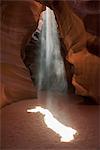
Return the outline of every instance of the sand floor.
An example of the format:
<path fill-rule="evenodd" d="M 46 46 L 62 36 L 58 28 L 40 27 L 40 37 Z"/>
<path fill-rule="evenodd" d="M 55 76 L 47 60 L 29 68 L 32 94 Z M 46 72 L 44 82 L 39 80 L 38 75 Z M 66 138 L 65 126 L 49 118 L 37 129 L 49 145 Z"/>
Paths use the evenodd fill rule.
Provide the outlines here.
<path fill-rule="evenodd" d="M 8 105 L 1 109 L 1 150 L 99 150 L 100 148 L 100 128 L 99 130 L 100 124 L 100 106 L 96 105 L 82 105 L 78 104 L 83 100 L 80 97 L 72 95 L 63 96 L 59 94 L 54 94 L 48 98 L 47 97 L 46 93 L 41 93 L 43 94 L 40 94 L 39 98 L 34 100 L 25 100 L 21 101 Z M 75 136 L 75 140 L 72 141 L 67 143 L 61 143 L 57 134 L 55 134 L 52 130 L 47 128 L 43 120 L 43 116 L 41 114 L 37 113 L 27 113 L 27 109 L 29 108 L 33 108 L 37 105 L 40 105 L 45 108 L 48 108 L 58 120 L 64 124 L 73 128 L 77 130 L 79 134 Z"/>

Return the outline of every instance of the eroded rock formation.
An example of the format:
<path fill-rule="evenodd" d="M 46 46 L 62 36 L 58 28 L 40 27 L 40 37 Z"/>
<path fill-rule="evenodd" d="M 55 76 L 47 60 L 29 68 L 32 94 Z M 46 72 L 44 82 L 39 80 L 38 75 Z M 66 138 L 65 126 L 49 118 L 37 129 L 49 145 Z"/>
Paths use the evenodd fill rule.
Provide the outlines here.
<path fill-rule="evenodd" d="M 21 55 L 21 50 L 25 48 L 26 43 L 33 32 L 36 30 L 39 17 L 42 10 L 42 5 L 34 1 L 32 3 L 23 1 L 22 2 L 18 1 L 2 1 L 1 6 L 1 14 L 2 12 L 1 19 L 1 27 L 0 31 L 1 37 L 1 76 L 1 88 L 0 105 L 3 106 L 12 102 L 13 101 L 17 101 L 23 99 L 33 98 L 36 97 L 36 88 L 32 83 L 30 76 L 29 71 L 25 66 L 22 60 Z"/>
<path fill-rule="evenodd" d="M 32 83 L 28 69 L 25 66 L 21 58 L 21 51 L 25 46 L 30 36 L 36 29 L 40 14 L 43 9 L 43 4 L 49 6 L 54 12 L 59 26 L 59 30 L 64 43 L 68 52 L 66 58 L 70 63 L 74 65 L 75 70 L 72 82 L 76 89 L 76 93 L 80 95 L 89 96 L 93 97 L 99 103 L 100 94 L 99 90 L 100 80 L 100 62 L 99 57 L 95 55 L 88 52 L 87 45 L 88 40 L 92 41 L 95 40 L 95 36 L 88 34 L 85 28 L 83 23 L 72 11 L 68 5 L 67 1 L 56 1 L 53 4 L 51 0 L 47 3 L 42 2 L 42 4 L 35 1 L 28 1 L 26 0 L 21 2 L 17 1 L 1 1 L 1 27 L 0 31 L 1 37 L 1 56 L 2 54 L 1 61 L 1 91 L 0 102 L 2 106 L 21 99 L 32 98 L 36 96 L 36 87 Z M 41 1 L 43 0 L 36 0 Z"/>

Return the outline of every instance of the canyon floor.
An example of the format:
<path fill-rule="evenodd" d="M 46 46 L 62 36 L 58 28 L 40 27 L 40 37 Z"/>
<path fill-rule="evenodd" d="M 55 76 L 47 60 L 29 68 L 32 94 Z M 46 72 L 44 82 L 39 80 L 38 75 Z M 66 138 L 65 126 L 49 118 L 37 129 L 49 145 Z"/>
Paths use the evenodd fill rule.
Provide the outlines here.
<path fill-rule="evenodd" d="M 52 93 L 42 92 L 41 94 L 40 92 L 38 99 L 24 100 L 17 102 L 14 103 L 6 106 L 1 109 L 1 150 L 99 150 L 100 148 L 100 106 L 98 105 L 86 105 L 83 103 L 83 98 L 79 96 L 75 96 L 74 94 L 61 95 L 63 94 Z M 27 113 L 27 109 L 29 108 L 33 108 L 38 105 L 39 105 L 45 108 L 48 108 L 56 118 L 57 119 L 62 123 L 67 126 L 71 127 L 77 130 L 78 133 L 73 141 L 65 143 L 60 142 L 60 140 L 59 136 L 50 129 L 46 127 L 45 122 L 44 124 L 43 116 L 39 113 Z"/>

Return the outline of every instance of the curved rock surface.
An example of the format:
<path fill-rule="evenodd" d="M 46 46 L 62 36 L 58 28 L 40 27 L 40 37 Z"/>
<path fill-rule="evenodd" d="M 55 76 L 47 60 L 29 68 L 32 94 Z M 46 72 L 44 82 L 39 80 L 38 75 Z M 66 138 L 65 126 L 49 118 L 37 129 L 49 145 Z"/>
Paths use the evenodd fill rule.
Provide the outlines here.
<path fill-rule="evenodd" d="M 36 87 L 32 83 L 29 72 L 25 66 L 22 60 L 21 55 L 21 51 L 25 46 L 30 36 L 36 29 L 40 14 L 43 9 L 43 5 L 35 1 L 28 1 L 26 0 L 21 2 L 17 1 L 12 2 L 8 1 L 1 1 L 1 21 L 2 21 L 0 30 L 1 34 L 1 56 L 2 54 L 1 61 L 1 91 L 0 102 L 2 106 L 18 100 L 28 98 L 32 98 L 36 96 Z M 57 22 L 59 26 L 59 30 L 62 38 L 66 47 L 68 54 L 66 57 L 67 60 L 74 65 L 75 71 L 72 82 L 76 89 L 76 93 L 80 95 L 89 96 L 93 97 L 97 101 L 99 101 L 100 95 L 99 89 L 100 77 L 100 62 L 99 57 L 92 54 L 88 52 L 86 47 L 88 39 L 92 41 L 96 38 L 87 33 L 83 23 L 79 17 L 72 11 L 66 1 L 57 1 L 52 7 L 52 1 L 49 3 L 44 3 L 53 9 L 56 16 Z M 36 0 L 39 1 L 43 0 Z"/>
<path fill-rule="evenodd" d="M 21 55 L 21 50 L 23 49 L 26 44 L 26 42 L 35 29 L 36 29 L 39 17 L 42 10 L 42 5 L 34 1 L 32 4 L 28 2 L 22 1 L 23 2 L 17 1 L 5 1 L 1 3 L 2 12 L 1 19 L 1 27 L 0 31 L 1 37 L 1 61 L 0 59 L 1 67 L 1 88 L 0 105 L 3 106 L 12 102 L 13 101 L 17 101 L 23 99 L 32 98 L 36 97 L 36 88 L 32 83 L 28 69 L 25 66 L 22 60 Z"/>

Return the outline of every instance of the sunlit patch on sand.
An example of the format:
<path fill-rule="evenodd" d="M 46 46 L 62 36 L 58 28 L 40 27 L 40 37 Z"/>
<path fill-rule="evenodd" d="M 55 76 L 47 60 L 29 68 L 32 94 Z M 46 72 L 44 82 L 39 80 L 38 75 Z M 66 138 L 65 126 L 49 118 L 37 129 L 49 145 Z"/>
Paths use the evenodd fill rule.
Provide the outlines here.
<path fill-rule="evenodd" d="M 27 112 L 34 112 L 35 113 L 39 112 L 44 115 L 44 121 L 48 128 L 52 129 L 53 131 L 57 133 L 60 137 L 60 141 L 63 142 L 71 142 L 69 141 L 74 140 L 74 135 L 78 132 L 76 130 L 70 127 L 68 127 L 59 122 L 55 117 L 53 117 L 52 113 L 47 109 L 45 109 L 40 106 L 37 106 L 33 109 L 28 109 Z"/>

